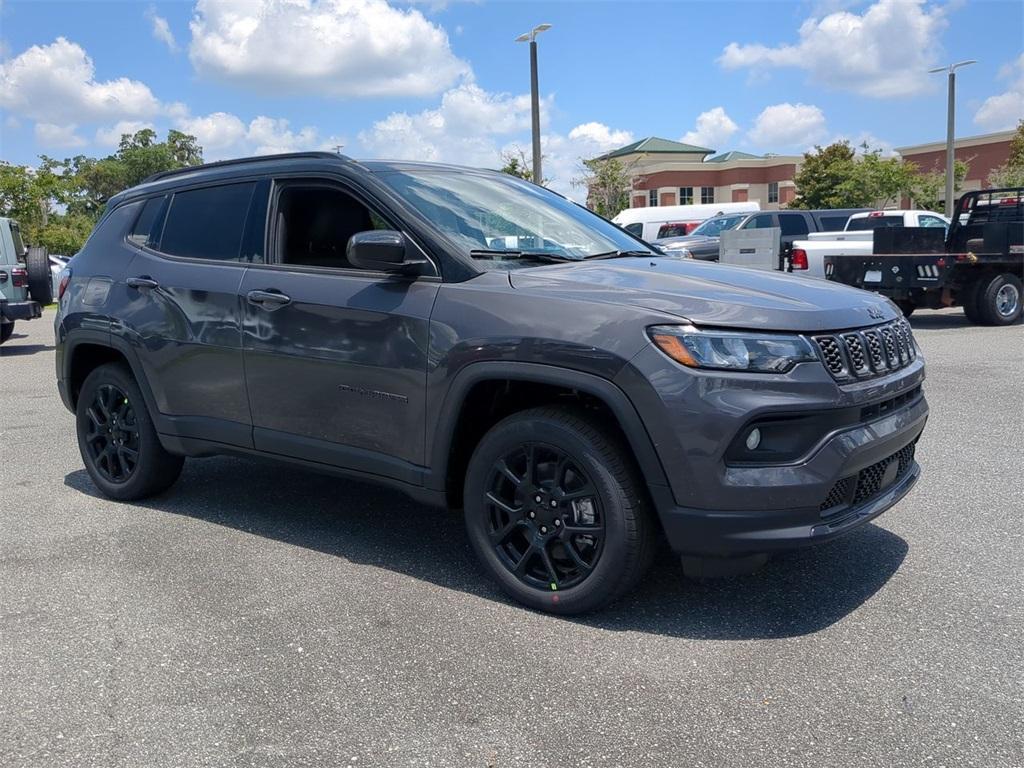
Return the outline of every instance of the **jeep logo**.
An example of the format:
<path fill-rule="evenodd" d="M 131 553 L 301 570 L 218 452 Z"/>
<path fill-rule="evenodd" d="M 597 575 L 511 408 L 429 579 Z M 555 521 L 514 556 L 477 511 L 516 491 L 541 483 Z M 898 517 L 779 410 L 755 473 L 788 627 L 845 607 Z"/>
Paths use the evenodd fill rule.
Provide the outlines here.
<path fill-rule="evenodd" d="M 885 315 L 879 308 L 871 306 L 867 310 L 867 312 L 870 317 L 874 319 L 884 319 Z"/>

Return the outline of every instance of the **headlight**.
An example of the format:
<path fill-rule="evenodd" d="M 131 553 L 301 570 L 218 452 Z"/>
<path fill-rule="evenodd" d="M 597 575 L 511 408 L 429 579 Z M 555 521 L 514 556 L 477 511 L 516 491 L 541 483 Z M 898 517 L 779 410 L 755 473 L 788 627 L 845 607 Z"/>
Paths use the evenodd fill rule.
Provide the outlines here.
<path fill-rule="evenodd" d="M 662 246 L 662 249 L 665 254 L 680 258 L 692 258 L 692 252 L 682 244 L 677 245 L 669 244 Z"/>
<path fill-rule="evenodd" d="M 699 330 L 691 326 L 662 326 L 648 327 L 648 334 L 661 351 L 677 362 L 689 367 L 698 368 L 757 372 L 785 373 L 798 363 L 816 361 L 818 357 L 806 338 L 796 335 Z"/>

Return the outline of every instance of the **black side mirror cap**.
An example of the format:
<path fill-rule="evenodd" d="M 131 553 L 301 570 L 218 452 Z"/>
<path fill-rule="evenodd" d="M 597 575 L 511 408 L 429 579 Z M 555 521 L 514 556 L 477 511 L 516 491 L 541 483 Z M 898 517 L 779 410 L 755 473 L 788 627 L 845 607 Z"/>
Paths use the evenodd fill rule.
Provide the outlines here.
<path fill-rule="evenodd" d="M 415 247 L 410 245 L 401 232 L 390 230 L 371 230 L 357 233 L 350 238 L 346 250 L 346 257 L 351 264 L 360 269 L 385 272 L 404 273 L 416 272 L 428 261 L 420 255 Z"/>

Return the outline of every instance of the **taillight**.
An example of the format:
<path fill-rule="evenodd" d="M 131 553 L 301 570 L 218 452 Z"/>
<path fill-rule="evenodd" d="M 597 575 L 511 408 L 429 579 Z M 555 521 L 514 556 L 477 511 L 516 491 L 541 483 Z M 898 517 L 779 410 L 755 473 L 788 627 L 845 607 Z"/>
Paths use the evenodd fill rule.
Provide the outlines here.
<path fill-rule="evenodd" d="M 65 268 L 59 273 L 58 298 L 57 296 L 59 302 L 63 297 L 69 284 L 71 277 L 71 271 L 69 268 Z"/>
<path fill-rule="evenodd" d="M 804 249 L 792 249 L 790 256 L 790 263 L 793 270 L 805 270 L 809 269 L 807 254 Z"/>
<path fill-rule="evenodd" d="M 11 268 L 11 278 L 13 287 L 18 288 L 26 288 L 28 285 L 28 275 L 26 267 L 15 267 Z"/>

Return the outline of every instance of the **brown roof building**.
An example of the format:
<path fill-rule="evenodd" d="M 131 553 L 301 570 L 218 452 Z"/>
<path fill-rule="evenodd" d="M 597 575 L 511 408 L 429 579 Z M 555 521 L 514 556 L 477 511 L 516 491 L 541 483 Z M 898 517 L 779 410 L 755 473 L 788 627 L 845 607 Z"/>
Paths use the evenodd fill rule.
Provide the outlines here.
<path fill-rule="evenodd" d="M 632 179 L 630 207 L 677 205 L 699 203 L 758 202 L 763 210 L 782 208 L 796 196 L 794 178 L 802 156 L 757 155 L 736 151 L 716 155 L 714 150 L 659 138 L 650 137 L 605 154 L 600 159 L 617 158 L 624 164 Z"/>
<path fill-rule="evenodd" d="M 617 158 L 624 164 L 631 178 L 630 207 L 660 206 L 697 203 L 758 202 L 764 211 L 784 207 L 795 198 L 797 191 L 794 180 L 803 158 L 799 155 L 757 155 L 736 151 L 717 154 L 711 149 L 654 137 L 649 137 L 603 155 L 599 159 Z M 955 144 L 956 157 L 969 163 L 969 171 L 963 187 L 964 191 L 983 188 L 990 171 L 1007 162 L 1012 131 L 960 138 Z M 945 142 L 898 148 L 901 156 L 916 163 L 923 172 L 945 168 Z"/>

